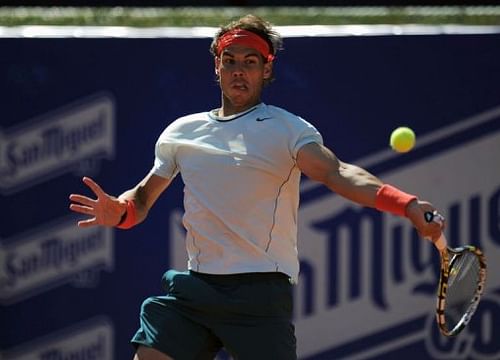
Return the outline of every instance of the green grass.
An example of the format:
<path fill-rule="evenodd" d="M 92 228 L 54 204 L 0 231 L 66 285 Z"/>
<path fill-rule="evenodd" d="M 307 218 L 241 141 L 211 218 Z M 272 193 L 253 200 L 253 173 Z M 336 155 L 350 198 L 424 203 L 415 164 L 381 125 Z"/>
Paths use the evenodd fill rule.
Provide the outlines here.
<path fill-rule="evenodd" d="M 74 25 L 152 27 L 167 26 L 189 27 L 194 26 L 218 26 L 247 13 L 251 13 L 261 16 L 276 25 L 307 25 L 311 24 L 326 25 L 361 24 L 454 24 L 477 25 L 500 25 L 500 6 L 460 7 L 455 7 L 257 7 L 253 8 L 231 7 L 212 8 L 208 7 L 152 8 L 126 8 L 122 7 L 106 8 L 44 7 L 0 7 L 0 26 L 43 25 Z"/>

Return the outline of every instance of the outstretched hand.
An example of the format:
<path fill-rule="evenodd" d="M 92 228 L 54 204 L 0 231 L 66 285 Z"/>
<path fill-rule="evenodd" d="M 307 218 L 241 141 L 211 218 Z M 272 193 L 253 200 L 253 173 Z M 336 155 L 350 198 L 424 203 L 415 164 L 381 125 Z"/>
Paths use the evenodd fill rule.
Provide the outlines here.
<path fill-rule="evenodd" d="M 420 236 L 435 242 L 440 236 L 444 226 L 444 222 L 443 225 L 433 221 L 429 222 L 425 219 L 425 213 L 428 212 L 434 213 L 436 210 L 433 205 L 428 202 L 424 201 L 415 200 L 408 205 L 406 209 L 406 214 L 413 224 Z"/>
<path fill-rule="evenodd" d="M 96 197 L 96 199 L 77 194 L 71 194 L 69 197 L 71 203 L 69 208 L 73 211 L 79 213 L 84 214 L 89 216 L 89 218 L 78 221 L 78 226 L 85 227 L 100 225 L 105 226 L 116 226 L 119 222 L 126 209 L 126 203 L 113 196 L 107 194 L 103 190 L 95 181 L 88 177 L 84 177 L 83 182 L 92 190 Z"/>

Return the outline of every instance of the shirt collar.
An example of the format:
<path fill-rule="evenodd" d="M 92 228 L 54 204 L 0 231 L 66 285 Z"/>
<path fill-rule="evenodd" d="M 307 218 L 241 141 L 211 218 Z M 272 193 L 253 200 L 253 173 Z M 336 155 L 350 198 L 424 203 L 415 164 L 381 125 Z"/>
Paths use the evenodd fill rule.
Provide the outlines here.
<path fill-rule="evenodd" d="M 222 122 L 234 120 L 237 118 L 241 117 L 251 112 L 264 105 L 264 103 L 260 103 L 244 111 L 234 114 L 227 116 L 217 116 L 219 109 L 215 109 L 211 110 L 208 114 L 211 119 Z"/>

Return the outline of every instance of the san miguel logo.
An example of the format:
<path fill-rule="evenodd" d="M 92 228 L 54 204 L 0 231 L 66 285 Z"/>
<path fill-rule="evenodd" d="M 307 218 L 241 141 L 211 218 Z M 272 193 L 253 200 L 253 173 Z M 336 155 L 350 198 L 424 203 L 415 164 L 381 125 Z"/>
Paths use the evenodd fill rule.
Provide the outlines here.
<path fill-rule="evenodd" d="M 112 98 L 105 94 L 91 97 L 52 113 L 30 121 L 14 128 L 0 130 L 0 192 L 4 194 L 14 193 L 24 188 L 69 171 L 76 171 L 83 166 L 89 166 L 85 162 L 90 160 L 95 161 L 100 158 L 113 158 L 115 145 L 115 133 L 114 104 Z"/>
<path fill-rule="evenodd" d="M 306 183 L 301 194 L 303 200 L 299 217 L 299 249 L 301 256 L 301 273 L 296 292 L 295 314 L 299 354 L 301 358 L 368 359 L 385 356 L 407 347 L 421 351 L 425 358 L 441 359 L 500 358 L 500 343 L 496 335 L 500 329 L 500 297 L 493 294 L 500 286 L 500 225 L 500 107 L 420 138 L 418 147 L 402 161 L 401 157 L 389 151 L 378 154 L 362 164 L 369 169 L 382 169 L 379 174 L 384 181 L 398 186 L 431 201 L 447 218 L 446 234 L 451 245 L 472 244 L 481 247 L 489 260 L 487 292 L 469 326 L 457 338 L 443 338 L 436 329 L 434 312 L 438 279 L 438 255 L 431 243 L 420 238 L 407 220 L 354 205 L 330 192 L 322 191 L 313 183 Z"/>
<path fill-rule="evenodd" d="M 112 324 L 106 317 L 96 317 L 85 322 L 76 324 L 59 332 L 46 335 L 42 338 L 21 345 L 15 348 L 0 353 L 0 359 L 9 360 L 63 360 L 67 359 L 110 360 L 114 360 L 114 329 Z"/>
<path fill-rule="evenodd" d="M 103 227 L 83 228 L 75 228 L 76 220 L 72 217 L 58 224 L 24 234 L 12 239 L 3 239 L 0 244 L 0 304 L 11 304 L 38 293 L 46 291 L 54 287 L 69 283 L 78 287 L 89 287 L 96 286 L 95 282 L 99 277 L 95 275 L 103 270 L 112 271 L 114 266 L 114 233 L 112 229 Z"/>

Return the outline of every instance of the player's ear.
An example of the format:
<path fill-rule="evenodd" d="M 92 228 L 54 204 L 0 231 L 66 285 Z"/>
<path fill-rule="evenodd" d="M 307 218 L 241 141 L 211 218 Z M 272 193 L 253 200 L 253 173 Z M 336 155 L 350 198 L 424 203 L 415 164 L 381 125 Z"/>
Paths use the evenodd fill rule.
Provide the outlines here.
<path fill-rule="evenodd" d="M 272 71 L 273 65 L 272 61 L 268 61 L 268 62 L 264 64 L 264 72 L 263 77 L 264 79 L 268 79 L 271 78 L 272 74 Z"/>

